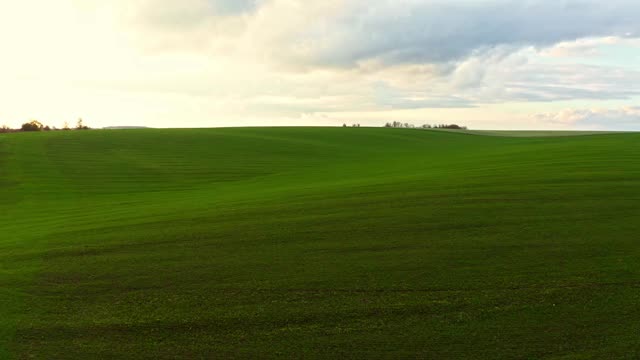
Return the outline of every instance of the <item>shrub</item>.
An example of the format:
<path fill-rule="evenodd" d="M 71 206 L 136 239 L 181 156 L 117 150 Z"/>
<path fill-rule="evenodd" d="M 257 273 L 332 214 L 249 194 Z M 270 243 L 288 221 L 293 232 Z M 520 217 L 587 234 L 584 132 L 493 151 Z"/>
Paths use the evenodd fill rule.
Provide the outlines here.
<path fill-rule="evenodd" d="M 25 123 L 21 126 L 21 130 L 29 132 L 30 131 L 42 131 L 44 128 L 43 124 L 36 120 L 32 120 L 31 122 Z"/>
<path fill-rule="evenodd" d="M 1 125 L 3 126 L 0 126 L 0 133 L 7 133 L 15 131 L 13 130 L 8 126 L 6 125 Z"/>

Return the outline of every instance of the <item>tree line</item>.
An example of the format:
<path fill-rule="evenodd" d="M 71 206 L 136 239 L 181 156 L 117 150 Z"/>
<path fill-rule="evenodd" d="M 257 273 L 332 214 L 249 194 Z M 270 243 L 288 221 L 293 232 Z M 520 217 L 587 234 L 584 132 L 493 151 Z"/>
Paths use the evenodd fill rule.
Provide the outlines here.
<path fill-rule="evenodd" d="M 21 132 L 55 131 L 80 130 L 88 130 L 91 128 L 84 124 L 83 119 L 78 119 L 75 127 L 70 127 L 68 123 L 69 122 L 65 122 L 62 128 L 51 127 L 40 122 L 36 120 L 32 120 L 23 124 L 19 129 L 14 129 L 6 125 L 0 126 L 0 133 Z"/>
<path fill-rule="evenodd" d="M 409 123 L 404 123 L 397 121 L 392 122 L 387 122 L 384 127 L 387 128 L 410 128 L 433 129 L 445 129 L 462 130 L 466 130 L 467 128 L 466 126 L 462 126 L 455 124 L 424 124 L 417 127 L 413 124 Z"/>

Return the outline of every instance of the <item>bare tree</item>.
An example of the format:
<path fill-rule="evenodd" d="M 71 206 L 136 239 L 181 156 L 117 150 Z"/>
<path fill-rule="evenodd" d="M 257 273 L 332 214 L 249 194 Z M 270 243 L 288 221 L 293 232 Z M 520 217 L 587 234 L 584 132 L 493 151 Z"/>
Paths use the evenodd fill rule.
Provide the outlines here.
<path fill-rule="evenodd" d="M 89 128 L 88 126 L 84 125 L 83 120 L 82 118 L 79 118 L 77 122 L 76 128 L 74 129 L 79 130 L 88 130 Z"/>

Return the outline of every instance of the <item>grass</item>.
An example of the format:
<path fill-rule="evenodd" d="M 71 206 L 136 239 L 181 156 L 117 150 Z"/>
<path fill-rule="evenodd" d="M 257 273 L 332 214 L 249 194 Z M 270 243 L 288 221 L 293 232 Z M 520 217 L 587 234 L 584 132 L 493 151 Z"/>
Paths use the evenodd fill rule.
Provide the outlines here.
<path fill-rule="evenodd" d="M 637 335 L 640 330 L 640 243 L 640 134 L 609 134 L 569 137 L 493 137 L 434 131 L 353 128 L 249 128 L 237 129 L 155 130 L 64 132 L 2 135 L 0 144 L 0 357 L 51 359 L 108 358 L 314 358 L 587 359 L 640 357 Z"/>
<path fill-rule="evenodd" d="M 616 134 L 620 134 L 625 132 L 603 131 L 558 131 L 536 130 L 460 130 L 438 129 L 432 129 L 439 131 L 445 131 L 480 135 L 517 137 L 559 137 L 574 136 L 595 135 Z"/>

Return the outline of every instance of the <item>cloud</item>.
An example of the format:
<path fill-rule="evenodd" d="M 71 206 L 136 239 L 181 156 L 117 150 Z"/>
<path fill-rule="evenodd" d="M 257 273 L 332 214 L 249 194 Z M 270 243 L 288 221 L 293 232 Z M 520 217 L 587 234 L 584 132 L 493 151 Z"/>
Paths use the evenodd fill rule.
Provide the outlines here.
<path fill-rule="evenodd" d="M 223 15 L 233 15 L 249 13 L 255 11 L 259 7 L 262 2 L 261 0 L 209 0 L 210 4 L 217 13 Z"/>
<path fill-rule="evenodd" d="M 183 30 L 187 30 L 220 17 L 236 16 L 240 16 L 252 13 L 262 4 L 262 0 L 164 0 L 160 1 L 154 0 L 132 0 L 132 6 L 136 19 L 140 20 L 148 25 L 159 28 L 167 28 L 178 31 Z"/>
<path fill-rule="evenodd" d="M 623 0 L 604 2 L 596 0 L 567 0 L 561 1 L 531 0 L 527 1 L 517 0 L 455 1 L 436 0 L 427 2 L 413 0 L 375 1 L 353 0 L 344 2 L 339 14 L 330 19 L 307 17 L 312 20 L 283 46 L 285 52 L 289 53 L 297 60 L 320 66 L 352 67 L 363 61 L 375 59 L 387 64 L 448 62 L 463 59 L 475 53 L 501 46 L 508 46 L 516 48 L 529 46 L 546 47 L 562 42 L 591 37 L 619 36 L 626 37 L 640 33 L 640 25 L 632 14 L 640 12 L 640 5 L 637 1 Z"/>
<path fill-rule="evenodd" d="M 624 65 L 611 61 L 610 46 L 638 49 L 640 26 L 634 15 L 640 12 L 640 2 L 623 0 L 606 2 L 591 0 L 328 0 L 320 1 L 282 0 L 60 0 L 53 2 L 27 1 L 0 3 L 0 45 L 3 55 L 0 71 L 0 96 L 5 104 L 0 110 L 0 118 L 45 117 L 67 120 L 81 116 L 110 125 L 122 119 L 141 119 L 149 125 L 173 126 L 172 118 L 190 119 L 181 126 L 224 125 L 226 121 L 259 123 L 309 121 L 321 122 L 375 119 L 397 117 L 447 122 L 446 115 L 459 122 L 482 124 L 504 124 L 491 117 L 521 122 L 534 121 L 534 117 L 501 115 L 497 109 L 517 103 L 533 104 L 529 111 L 540 112 L 552 102 L 555 109 L 573 101 L 633 103 L 640 95 L 640 68 L 631 61 Z M 588 123 L 544 122 L 542 118 L 536 125 L 580 126 Z"/>
<path fill-rule="evenodd" d="M 421 1 L 415 0 L 328 0 L 321 2 L 295 0 L 233 1 L 189 0 L 139 1 L 136 21 L 160 32 L 169 30 L 174 34 L 188 35 L 187 43 L 198 44 L 192 49 L 200 51 L 205 47 L 219 48 L 212 39 L 219 41 L 226 35 L 233 37 L 232 45 L 224 50 L 243 51 L 252 55 L 261 54 L 274 62 L 285 63 L 293 67 L 355 67 L 364 62 L 374 60 L 388 65 L 394 64 L 442 63 L 463 60 L 471 55 L 501 47 L 515 49 L 531 46 L 543 48 L 581 39 L 614 37 L 627 38 L 640 35 L 640 24 L 633 15 L 640 12 L 640 2 L 629 0 L 604 2 L 596 0 L 564 0 L 558 1 L 536 0 L 460 0 L 456 1 L 444 0 Z M 184 47 L 184 41 L 167 41 L 167 47 Z"/>
<path fill-rule="evenodd" d="M 635 38 L 611 36 L 601 37 L 584 38 L 573 41 L 567 41 L 558 43 L 543 50 L 541 53 L 544 56 L 560 58 L 573 58 L 577 57 L 590 58 L 606 56 L 606 47 L 621 46 L 635 48 L 640 48 L 640 38 Z"/>
<path fill-rule="evenodd" d="M 603 130 L 619 130 L 640 131 L 640 107 L 631 107 L 625 107 L 613 109 L 567 109 L 557 112 L 535 114 L 534 118 L 538 121 L 547 122 L 577 128 Z"/>
<path fill-rule="evenodd" d="M 628 13 L 640 9 L 636 2 L 625 0 L 608 3 L 592 0 L 550 1 L 534 0 L 433 1 L 401 0 L 393 1 L 333 0 L 314 2 L 295 0 L 242 1 L 233 13 L 220 12 L 215 9 L 227 6 L 221 1 L 214 6 L 206 0 L 166 0 L 161 8 L 166 15 L 179 18 L 183 22 L 159 21 L 153 11 L 139 10 L 143 46 L 155 53 L 187 52 L 208 58 L 211 62 L 236 63 L 236 67 L 262 65 L 269 78 L 276 74 L 283 79 L 293 78 L 288 73 L 308 74 L 307 82 L 314 85 L 314 71 L 333 71 L 332 81 L 351 82 L 351 92 L 362 94 L 368 89 L 373 102 L 382 108 L 409 108 L 468 107 L 480 104 L 510 101 L 564 101 L 578 99 L 627 99 L 638 94 L 638 75 L 635 71 L 574 64 L 547 64 L 536 62 L 536 58 L 547 56 L 573 56 L 596 52 L 597 45 L 630 42 L 629 36 L 637 32 L 640 26 Z M 371 101 L 362 101 L 352 106 L 369 108 Z M 322 87 L 314 96 L 333 95 L 321 92 Z M 158 6 L 159 2 L 146 2 L 147 6 Z M 293 96 L 281 93 L 268 95 Z"/>

